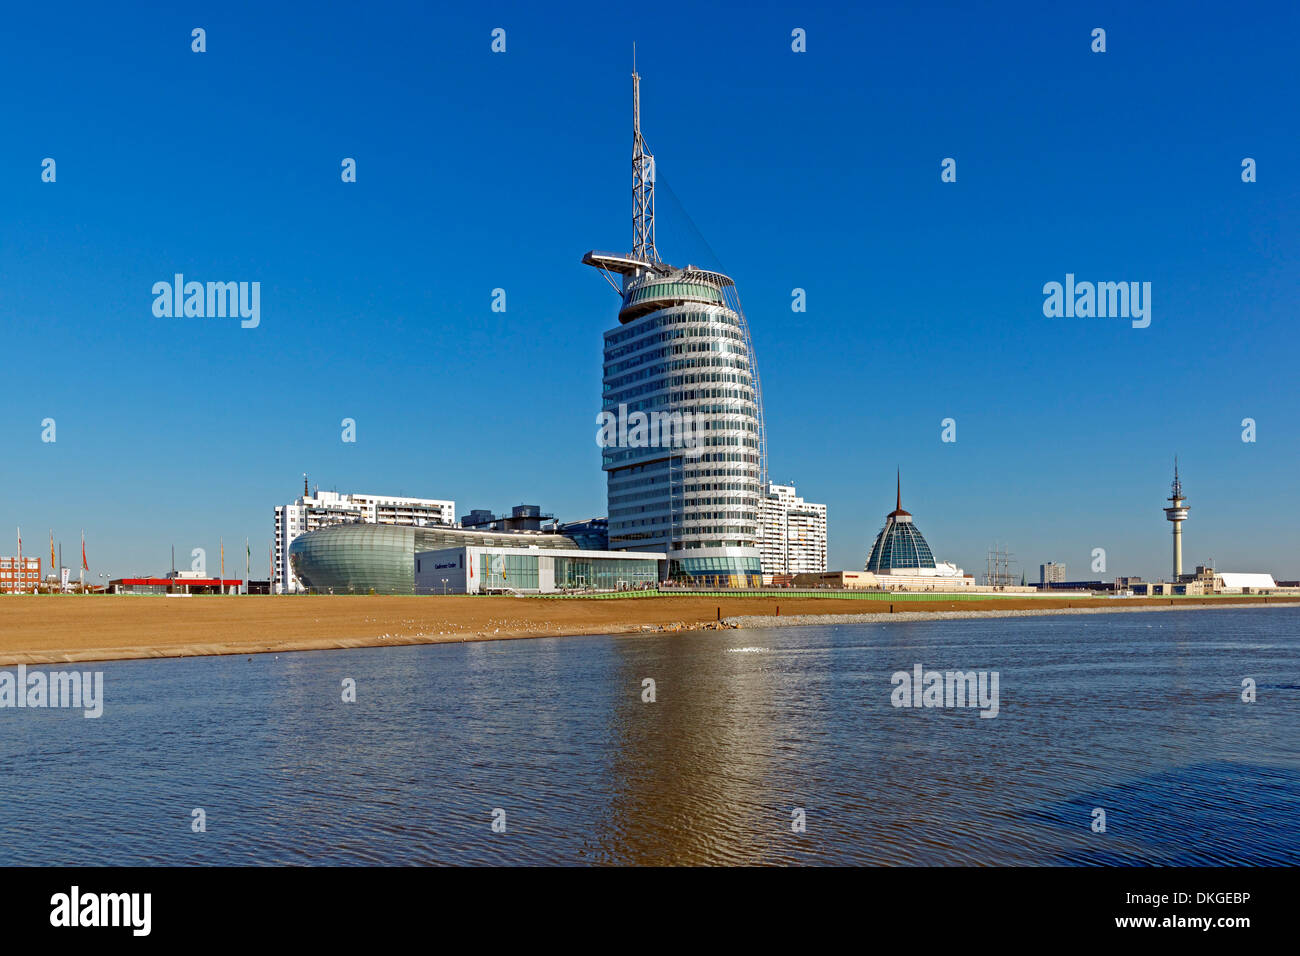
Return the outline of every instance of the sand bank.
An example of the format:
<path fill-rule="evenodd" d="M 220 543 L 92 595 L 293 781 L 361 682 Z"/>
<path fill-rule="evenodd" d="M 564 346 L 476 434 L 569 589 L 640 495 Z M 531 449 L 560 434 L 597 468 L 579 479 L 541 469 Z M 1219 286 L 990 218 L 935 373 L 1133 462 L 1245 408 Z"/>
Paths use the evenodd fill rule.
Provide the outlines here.
<path fill-rule="evenodd" d="M 362 596 L 305 597 L 215 596 L 168 598 L 157 596 L 62 596 L 0 595 L 0 665 L 295 651 L 587 634 L 629 634 L 703 627 L 720 619 L 788 624 L 829 621 L 913 620 L 1023 612 L 1056 613 L 1089 607 L 1115 612 L 1170 605 L 1169 599 L 1017 599 L 899 602 L 891 616 L 886 602 L 823 598 L 663 596 L 613 600 L 456 596 L 412 597 Z M 1250 605 L 1261 602 L 1260 597 L 1175 600 L 1174 608 Z M 1268 605 L 1300 603 L 1300 598 L 1268 598 Z M 851 613 L 868 605 L 872 612 Z"/>

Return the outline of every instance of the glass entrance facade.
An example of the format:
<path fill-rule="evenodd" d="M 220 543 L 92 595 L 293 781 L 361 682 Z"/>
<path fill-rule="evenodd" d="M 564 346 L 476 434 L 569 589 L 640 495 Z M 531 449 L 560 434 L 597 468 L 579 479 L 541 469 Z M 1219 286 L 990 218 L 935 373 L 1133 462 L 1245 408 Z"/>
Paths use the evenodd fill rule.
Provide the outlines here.
<path fill-rule="evenodd" d="M 602 557 L 596 558 L 558 557 L 554 557 L 554 584 L 557 589 L 568 590 L 592 589 L 599 590 L 617 590 L 641 587 L 656 584 L 658 576 L 657 562 L 643 560 Z"/>

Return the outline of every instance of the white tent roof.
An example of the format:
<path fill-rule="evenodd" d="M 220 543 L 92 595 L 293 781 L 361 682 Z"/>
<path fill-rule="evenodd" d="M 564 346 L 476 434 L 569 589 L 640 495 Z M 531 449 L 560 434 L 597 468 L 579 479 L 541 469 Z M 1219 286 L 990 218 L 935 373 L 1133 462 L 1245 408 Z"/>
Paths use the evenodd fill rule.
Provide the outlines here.
<path fill-rule="evenodd" d="M 1215 576 L 1220 578 L 1225 588 L 1274 588 L 1278 586 L 1270 573 L 1217 572 Z"/>

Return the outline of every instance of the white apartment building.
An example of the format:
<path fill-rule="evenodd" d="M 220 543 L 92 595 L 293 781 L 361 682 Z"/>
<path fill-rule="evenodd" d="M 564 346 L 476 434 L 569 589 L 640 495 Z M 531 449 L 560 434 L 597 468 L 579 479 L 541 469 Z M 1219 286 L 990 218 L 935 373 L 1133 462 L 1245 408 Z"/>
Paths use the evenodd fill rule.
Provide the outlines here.
<path fill-rule="evenodd" d="M 1055 583 L 1063 583 L 1066 579 L 1066 566 L 1062 563 L 1048 562 L 1040 565 L 1040 585 L 1045 585 Z"/>
<path fill-rule="evenodd" d="M 824 573 L 827 568 L 827 505 L 807 502 L 796 494 L 796 487 L 779 485 L 769 482 L 759 499 L 758 532 L 757 540 L 765 583 L 770 583 L 772 574 Z"/>
<path fill-rule="evenodd" d="M 310 496 L 304 482 L 304 493 L 292 503 L 275 507 L 274 574 L 272 594 L 298 593 L 305 590 L 294 574 L 289 562 L 289 547 L 298 536 L 325 526 L 357 521 L 368 523 L 412 526 L 455 525 L 455 502 L 451 500 L 428 499 L 381 495 L 335 493 L 318 491 Z"/>

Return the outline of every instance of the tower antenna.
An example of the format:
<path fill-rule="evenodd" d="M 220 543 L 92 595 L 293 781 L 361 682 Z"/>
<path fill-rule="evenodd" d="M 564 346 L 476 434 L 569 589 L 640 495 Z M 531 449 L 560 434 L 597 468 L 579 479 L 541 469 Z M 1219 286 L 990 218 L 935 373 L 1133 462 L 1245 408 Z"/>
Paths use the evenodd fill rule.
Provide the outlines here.
<path fill-rule="evenodd" d="M 655 243 L 654 214 L 654 184 L 655 178 L 654 157 L 646 148 L 641 130 L 640 113 L 639 74 L 636 70 L 635 42 L 633 48 L 634 136 L 633 169 L 633 228 L 634 238 L 632 254 L 634 258 L 656 262 L 660 262 Z"/>
<path fill-rule="evenodd" d="M 1173 541 L 1172 582 L 1176 583 L 1182 575 L 1182 524 L 1188 517 L 1189 509 L 1186 505 L 1179 475 L 1177 457 L 1176 455 L 1174 479 L 1169 499 L 1171 505 L 1163 509 L 1167 518 L 1173 525 Z"/>

